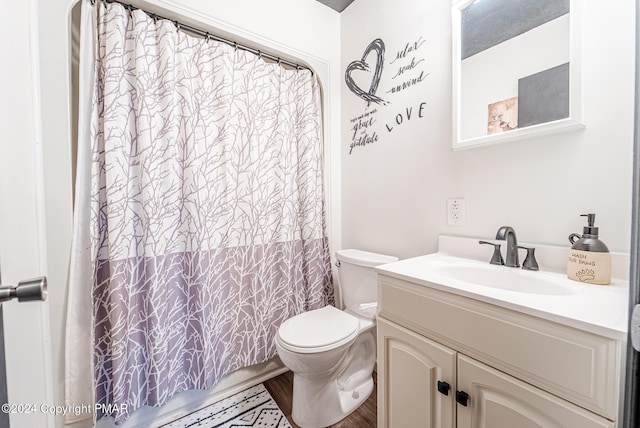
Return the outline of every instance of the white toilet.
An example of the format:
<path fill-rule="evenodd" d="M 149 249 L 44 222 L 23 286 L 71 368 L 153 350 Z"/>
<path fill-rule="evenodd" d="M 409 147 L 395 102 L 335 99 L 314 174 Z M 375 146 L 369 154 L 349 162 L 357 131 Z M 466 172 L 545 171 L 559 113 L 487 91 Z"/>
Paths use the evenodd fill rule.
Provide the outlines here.
<path fill-rule="evenodd" d="M 339 287 L 345 307 L 344 311 L 329 306 L 300 314 L 285 321 L 279 328 L 275 340 L 278 354 L 282 361 L 294 374 L 292 416 L 295 423 L 304 428 L 317 428 L 326 427 L 341 420 L 361 405 L 373 390 L 372 374 L 376 358 L 375 319 L 377 308 L 377 277 L 372 267 L 399 260 L 395 257 L 349 249 L 337 251 L 336 255 L 339 275 Z"/>

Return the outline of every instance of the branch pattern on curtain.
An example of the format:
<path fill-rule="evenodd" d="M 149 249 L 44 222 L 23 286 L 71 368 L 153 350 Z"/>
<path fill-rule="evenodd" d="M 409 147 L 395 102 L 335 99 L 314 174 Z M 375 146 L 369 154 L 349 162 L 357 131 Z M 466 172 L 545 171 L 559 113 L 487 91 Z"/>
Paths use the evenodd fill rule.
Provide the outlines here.
<path fill-rule="evenodd" d="M 280 323 L 293 315 L 334 303 L 325 220 L 320 94 L 317 78 L 307 70 L 288 70 L 220 42 L 209 41 L 181 32 L 169 21 L 151 19 L 142 11 L 129 11 L 117 4 L 96 3 L 98 17 L 95 88 L 91 125 L 92 149 L 91 236 L 94 272 L 93 305 L 96 403 L 123 406 L 128 411 L 113 414 L 118 422 L 143 405 L 160 406 L 180 390 L 212 388 L 227 372 L 268 360 L 276 354 L 273 340 Z"/>

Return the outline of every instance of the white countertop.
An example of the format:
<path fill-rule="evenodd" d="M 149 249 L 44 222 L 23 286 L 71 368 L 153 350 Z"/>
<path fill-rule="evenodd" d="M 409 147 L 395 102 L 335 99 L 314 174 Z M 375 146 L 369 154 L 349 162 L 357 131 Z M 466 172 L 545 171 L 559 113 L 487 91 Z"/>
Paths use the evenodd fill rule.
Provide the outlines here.
<path fill-rule="evenodd" d="M 405 280 L 436 289 L 452 293 L 556 322 L 617 340 L 627 341 L 628 303 L 628 281 L 613 279 L 611 284 L 606 286 L 589 284 L 569 280 L 564 274 L 540 271 L 536 272 L 502 266 L 493 266 L 486 262 L 452 256 L 440 253 L 407 259 L 377 267 L 378 273 Z M 492 269 L 507 270 L 515 275 L 544 279 L 548 283 L 557 283 L 559 287 L 571 287 L 572 294 L 532 294 L 484 286 L 461 280 L 454 279 L 439 272 L 444 268 L 451 268 L 457 266 L 481 267 L 488 266 Z"/>

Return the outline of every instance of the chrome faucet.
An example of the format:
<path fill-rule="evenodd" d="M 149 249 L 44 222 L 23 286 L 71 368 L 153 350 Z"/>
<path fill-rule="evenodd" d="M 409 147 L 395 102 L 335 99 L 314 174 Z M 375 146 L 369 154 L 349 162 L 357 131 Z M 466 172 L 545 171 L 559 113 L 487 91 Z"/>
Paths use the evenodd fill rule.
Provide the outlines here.
<path fill-rule="evenodd" d="M 504 265 L 510 267 L 520 267 L 518 253 L 518 247 L 516 235 L 515 231 L 512 227 L 508 226 L 502 226 L 497 231 L 495 239 L 498 240 L 507 240 L 506 256 L 505 260 Z"/>

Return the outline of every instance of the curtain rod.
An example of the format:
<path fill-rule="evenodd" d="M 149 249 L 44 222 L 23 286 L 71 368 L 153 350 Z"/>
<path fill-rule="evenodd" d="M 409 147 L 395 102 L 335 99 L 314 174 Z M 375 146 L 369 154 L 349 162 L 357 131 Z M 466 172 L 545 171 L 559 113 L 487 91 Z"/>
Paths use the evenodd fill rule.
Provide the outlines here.
<path fill-rule="evenodd" d="M 121 5 L 130 12 L 134 10 L 141 10 L 155 21 L 159 19 L 172 22 L 178 30 L 184 30 L 203 37 L 207 40 L 213 39 L 217 41 L 225 43 L 235 48 L 250 52 L 260 57 L 264 57 L 273 60 L 279 65 L 284 64 L 294 68 L 297 70 L 303 69 L 308 70 L 313 74 L 313 70 L 306 66 L 295 63 L 279 57 L 225 38 L 221 37 L 180 22 L 179 21 L 170 19 L 157 14 L 123 2 L 119 0 L 100 0 L 106 3 L 117 3 Z M 90 0 L 91 4 L 95 4 L 96 0 Z"/>

